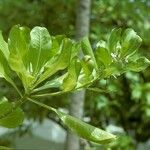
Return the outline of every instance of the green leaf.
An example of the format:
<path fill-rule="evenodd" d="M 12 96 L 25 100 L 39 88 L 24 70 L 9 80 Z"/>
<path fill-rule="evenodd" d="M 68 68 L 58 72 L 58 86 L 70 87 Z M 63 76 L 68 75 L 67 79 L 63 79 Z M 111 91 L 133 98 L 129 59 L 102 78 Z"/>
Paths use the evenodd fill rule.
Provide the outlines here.
<path fill-rule="evenodd" d="M 91 82 L 94 78 L 93 73 L 93 69 L 95 68 L 91 67 L 91 65 L 92 64 L 88 63 L 90 59 L 92 57 L 88 56 L 87 58 L 87 55 L 86 56 L 86 58 L 81 60 L 80 59 L 82 70 L 81 68 L 81 73 L 79 77 L 79 82 L 83 85 Z M 89 59 L 87 59 L 88 57 Z"/>
<path fill-rule="evenodd" d="M 134 61 L 129 61 L 129 63 L 127 63 L 127 67 L 126 65 L 127 70 L 138 72 L 139 72 L 146 69 L 149 65 L 150 67 L 150 62 L 147 58 L 143 57 L 141 57 L 139 58 Z"/>
<path fill-rule="evenodd" d="M 15 128 L 22 124 L 24 119 L 24 115 L 23 111 L 19 108 L 17 108 L 17 109 L 13 111 L 10 115 L 2 119 L 0 119 L 0 126 L 2 126 L 8 128 Z"/>
<path fill-rule="evenodd" d="M 12 70 L 14 70 L 18 75 L 22 81 L 24 85 L 25 88 L 29 86 L 32 82 L 33 78 L 30 74 L 29 67 L 29 63 L 27 58 L 29 49 L 30 33 L 29 35 L 30 31 L 29 29 L 25 27 L 21 27 L 17 25 L 13 27 L 12 28 L 10 32 L 8 41 L 8 45 L 10 52 L 9 60 L 9 64 Z"/>
<path fill-rule="evenodd" d="M 63 39 L 68 38 L 64 35 L 55 35 L 57 36 L 52 36 L 52 40 L 54 41 L 51 41 L 55 43 L 56 45 L 57 43 L 56 50 L 61 43 L 62 43 Z M 57 41 L 56 43 L 54 42 Z M 52 44 L 53 44 L 54 43 L 52 43 Z"/>
<path fill-rule="evenodd" d="M 48 62 L 45 70 L 44 71 L 44 72 L 39 79 L 36 84 L 37 85 L 54 74 L 58 71 L 61 70 L 65 69 L 69 64 L 70 60 L 71 53 L 72 49 L 72 46 L 73 44 L 71 40 L 67 38 L 65 38 L 62 42 L 59 48 L 60 49 L 59 53 Z"/>
<path fill-rule="evenodd" d="M 81 48 L 81 42 L 77 42 L 79 41 L 75 42 L 74 43 L 72 47 L 71 59 L 77 56 L 79 56 Z"/>
<path fill-rule="evenodd" d="M 98 68 L 94 54 L 90 43 L 88 37 L 84 37 L 81 41 L 82 50 L 84 54 L 85 55 L 89 55 L 94 63 L 95 69 L 98 70 Z"/>
<path fill-rule="evenodd" d="M 106 67 L 110 65 L 112 61 L 111 57 L 107 49 L 102 47 L 98 47 L 96 50 L 96 57 L 97 61 L 101 61 L 104 65 Z"/>
<path fill-rule="evenodd" d="M 112 142 L 116 139 L 116 136 L 105 131 L 93 126 L 86 123 L 82 121 L 81 120 L 66 114 L 55 109 L 54 108 L 44 104 L 38 101 L 34 100 L 30 98 L 27 99 L 34 103 L 51 111 L 52 111 L 58 115 L 58 116 L 67 127 L 74 133 L 75 133 L 82 138 L 86 139 L 87 140 L 91 140 L 89 141 L 95 142 L 100 144 L 104 144 Z"/>
<path fill-rule="evenodd" d="M 25 71 L 29 64 L 29 62 L 27 62 L 27 55 L 29 51 L 30 34 L 30 29 L 29 29 L 25 27 L 21 27 L 18 25 L 17 25 L 13 27 L 12 28 L 10 32 L 8 41 L 8 45 L 10 52 L 10 65 L 11 67 L 14 71 L 22 73 L 25 72 Z"/>
<path fill-rule="evenodd" d="M 64 78 L 62 86 L 63 91 L 70 91 L 76 87 L 79 74 L 81 69 L 81 65 L 79 61 L 78 61 L 76 57 L 74 57 L 71 61 L 69 66 L 68 69 L 68 76 L 67 74 L 66 78 Z"/>
<path fill-rule="evenodd" d="M 111 53 L 115 53 L 116 51 L 117 43 L 119 42 L 121 33 L 121 29 L 113 29 L 111 32 L 111 33 L 108 40 L 108 44 L 109 52 Z"/>
<path fill-rule="evenodd" d="M 4 40 L 2 36 L 2 34 L 0 31 L 0 77 L 4 78 L 9 82 L 11 80 L 9 76 L 10 72 L 10 68 L 8 64 L 7 60 L 9 53 L 7 44 Z"/>
<path fill-rule="evenodd" d="M 4 55 L 7 60 L 8 60 L 9 54 L 8 45 L 4 40 L 3 35 L 2 37 L 2 32 L 0 30 L 0 49 Z"/>
<path fill-rule="evenodd" d="M 30 33 L 31 38 L 30 47 L 29 55 L 31 64 L 32 64 L 33 74 L 36 75 L 37 75 L 43 66 L 49 59 L 51 56 L 51 52 L 50 54 L 52 43 L 51 37 L 47 29 L 43 27 L 36 27 L 32 29 Z"/>
<path fill-rule="evenodd" d="M 7 81 L 7 78 L 10 72 L 10 69 L 7 61 L 4 56 L 2 52 L 0 50 L 0 77 L 5 78 Z"/>
<path fill-rule="evenodd" d="M 47 89 L 54 88 L 60 88 L 62 86 L 64 78 L 68 75 L 67 74 L 66 72 L 65 74 L 59 77 L 49 81 L 44 84 L 44 85 L 33 90 L 35 92 Z"/>
<path fill-rule="evenodd" d="M 6 98 L 3 98 L 0 102 L 0 126 L 2 126 L 8 128 L 14 128 L 22 124 L 22 123 L 24 119 L 24 115 L 23 111 L 19 108 L 14 108 L 14 107 L 13 103 L 8 102 Z"/>
<path fill-rule="evenodd" d="M 10 76 L 11 72 L 11 70 L 5 57 L 1 50 L 0 51 L 0 78 L 5 78 L 5 80 L 9 82 L 17 91 L 20 95 L 21 95 L 13 80 L 12 80 Z"/>
<path fill-rule="evenodd" d="M 66 38 L 66 36 L 62 35 L 55 35 L 57 36 L 53 36 L 51 37 L 52 41 L 52 45 L 51 48 L 49 52 L 50 58 L 51 58 L 57 54 L 61 44 L 64 38 Z"/>
<path fill-rule="evenodd" d="M 122 36 L 121 41 L 122 50 L 121 53 L 121 57 L 124 57 L 128 55 L 134 54 L 139 47 L 140 47 L 142 40 L 133 29 L 128 28 L 128 29 L 125 30 Z"/>
<path fill-rule="evenodd" d="M 12 104 L 8 102 L 8 101 L 4 96 L 0 101 L 0 119 L 2 115 L 3 116 L 6 112 L 8 112 L 13 108 Z"/>
<path fill-rule="evenodd" d="M 115 140 L 116 138 L 116 136 L 109 133 L 105 131 L 88 124 L 76 118 L 69 115 L 63 113 L 59 111 L 57 111 L 58 116 L 59 116 L 62 121 L 71 131 L 75 133 L 79 136 L 87 140 L 101 144 L 104 144 L 109 143 Z"/>

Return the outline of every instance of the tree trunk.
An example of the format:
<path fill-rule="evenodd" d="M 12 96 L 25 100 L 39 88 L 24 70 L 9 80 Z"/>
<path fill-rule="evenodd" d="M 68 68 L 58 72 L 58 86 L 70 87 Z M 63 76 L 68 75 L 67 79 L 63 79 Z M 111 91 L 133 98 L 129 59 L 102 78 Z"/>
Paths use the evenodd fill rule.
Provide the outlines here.
<path fill-rule="evenodd" d="M 80 119 L 82 119 L 84 107 L 84 101 L 85 91 L 83 90 L 81 91 L 79 91 L 71 94 L 70 97 L 70 102 L 69 111 L 70 115 L 71 115 Z M 69 132 L 71 131 L 68 131 L 67 136 L 66 147 L 67 145 L 66 150 L 80 150 L 80 141 L 79 137 L 71 133 Z"/>
<path fill-rule="evenodd" d="M 90 16 L 91 0 L 77 0 L 76 17 L 76 40 L 78 40 L 85 36 L 87 36 L 89 34 Z M 70 97 L 70 102 L 69 111 L 70 115 L 71 115 L 80 119 L 82 119 L 84 110 L 84 104 L 85 94 L 85 90 L 81 90 L 83 91 L 78 91 L 71 94 Z M 68 131 L 67 136 L 66 146 L 66 150 L 80 150 L 80 139 L 76 135 L 72 134 Z"/>
<path fill-rule="evenodd" d="M 90 24 L 90 16 L 91 4 L 91 0 L 77 0 L 77 4 L 76 19 L 76 39 L 78 40 L 85 36 L 89 34 Z"/>

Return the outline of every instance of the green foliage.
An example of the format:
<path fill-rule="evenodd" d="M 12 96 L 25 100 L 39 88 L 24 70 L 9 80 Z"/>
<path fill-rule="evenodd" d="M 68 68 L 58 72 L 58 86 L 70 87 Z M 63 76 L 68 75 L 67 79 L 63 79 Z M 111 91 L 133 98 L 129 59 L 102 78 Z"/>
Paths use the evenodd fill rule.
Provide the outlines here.
<path fill-rule="evenodd" d="M 33 29 L 30 34 L 31 38 L 31 40 L 29 50 L 29 62 L 31 62 L 32 68 L 32 73 L 33 75 L 37 75 L 38 74 L 45 63 L 46 62 L 52 57 L 50 52 L 48 51 L 51 49 L 52 43 L 51 37 L 49 33 L 46 28 L 40 27 L 37 27 L 33 28 Z"/>
<path fill-rule="evenodd" d="M 74 133 L 75 133 L 79 136 L 87 140 L 101 144 L 104 144 L 109 143 L 115 140 L 116 138 L 116 136 L 100 129 L 86 123 L 76 118 L 59 111 L 51 107 L 39 102 L 29 98 L 28 100 L 36 104 L 56 113 L 63 123 L 65 125 Z"/>
<path fill-rule="evenodd" d="M 51 59 L 48 61 L 45 67 L 44 73 L 41 76 L 38 80 L 37 83 L 38 84 L 54 74 L 60 70 L 64 70 L 69 64 L 71 55 L 71 50 L 73 46 L 73 44 L 71 40 L 66 38 L 64 38 L 61 43 L 57 48 L 58 53 Z"/>
<path fill-rule="evenodd" d="M 148 69 L 138 74 L 130 72 L 120 77 L 116 80 L 112 77 L 108 81 L 102 80 L 103 84 L 99 84 L 95 83 L 94 87 L 85 87 L 93 91 L 90 96 L 91 91 L 87 91 L 88 95 L 86 99 L 86 106 L 85 113 L 91 120 L 91 124 L 105 129 L 109 123 L 111 124 L 113 119 L 114 124 L 122 127 L 127 132 L 131 132 L 135 134 L 129 135 L 137 142 L 145 142 L 150 136 L 149 128 L 150 124 L 149 115 L 150 117 L 149 93 L 150 89 L 148 88 L 150 73 L 149 69 Z M 74 37 L 75 33 L 75 9 L 74 0 L 58 0 L 54 1 L 46 0 L 0 0 L 0 29 L 3 30 L 4 39 L 6 38 L 11 27 L 15 24 L 19 24 L 28 26 L 32 28 L 37 25 L 44 26 L 54 35 L 59 34 L 65 34 L 70 37 Z M 139 34 L 143 41 L 139 51 L 145 54 L 146 58 L 150 58 L 149 48 L 150 38 L 150 26 L 149 19 L 150 17 L 149 0 L 96 0 L 92 2 L 92 13 L 90 19 L 91 24 L 90 29 L 90 38 L 92 41 L 92 47 L 95 47 L 95 42 L 101 39 L 106 40 L 109 32 L 112 28 L 120 27 L 127 28 L 132 28 Z M 63 81 L 66 77 L 68 73 L 65 71 L 62 73 L 59 72 L 52 76 L 33 90 L 40 93 L 51 92 L 63 89 Z M 48 116 L 49 111 L 35 106 L 27 102 L 23 107 L 26 113 L 26 117 L 28 117 L 41 120 Z M 84 62 L 82 63 L 82 69 L 84 67 L 84 71 L 82 70 L 82 76 L 80 76 L 80 82 L 78 82 L 77 87 L 86 80 L 93 79 L 96 73 L 91 74 L 93 66 L 93 62 L 89 56 L 84 56 Z M 1 78 L 0 81 L 0 96 L 2 97 L 6 95 L 11 100 L 18 99 L 18 96 L 13 89 L 6 81 Z M 41 98 L 46 104 L 56 107 L 68 107 L 68 102 L 66 99 L 66 94 L 60 96 L 56 96 L 54 102 L 53 99 L 55 97 Z M 130 58 L 131 63 L 128 66 L 130 70 L 137 71 L 143 70 L 148 64 L 139 67 L 138 60 L 147 61 L 145 58 L 140 59 L 139 56 Z M 22 86 L 20 81 L 12 71 L 6 74 L 11 78 L 11 83 L 14 81 L 18 88 L 23 92 Z M 102 59 L 98 57 L 98 66 L 109 67 L 105 64 L 111 62 L 106 59 Z M 56 53 L 58 44 L 54 44 L 54 41 L 51 50 L 52 53 Z M 116 67 L 112 67 L 106 71 L 109 74 L 112 70 L 117 72 Z M 9 51 L 4 47 L 6 54 L 5 56 L 8 60 Z M 106 42 L 100 42 L 101 46 L 106 44 Z M 51 36 L 52 40 L 56 38 L 56 36 Z M 0 42 L 0 50 L 2 45 L 6 45 Z M 99 50 L 95 51 L 95 58 Z M 114 42 L 120 40 L 115 38 Z M 90 77 L 86 75 L 90 73 Z M 121 123 L 123 119 L 125 123 Z M 106 61 L 104 66 L 103 61 Z M 114 50 L 116 48 L 110 48 Z M 105 56 L 111 56 L 106 54 Z M 118 33 L 120 35 L 119 30 Z M 36 15 L 41 14 L 43 15 Z"/>
<path fill-rule="evenodd" d="M 22 110 L 20 109 L 22 108 L 14 107 L 16 106 L 12 103 L 8 102 L 9 101 L 5 98 L 3 98 L 0 102 L 0 126 L 6 127 L 9 128 L 14 128 L 22 124 L 22 123 L 24 119 L 24 114 Z"/>
<path fill-rule="evenodd" d="M 112 142 L 116 139 L 116 136 L 115 136 L 100 129 L 90 125 L 84 122 L 83 122 L 80 120 L 71 116 L 64 114 L 60 112 L 57 112 L 63 123 L 75 133 L 79 135 L 81 137 L 90 141 L 95 142 L 100 144 L 104 144 Z"/>
<path fill-rule="evenodd" d="M 118 127 L 122 129 L 121 133 L 123 132 L 129 136 L 125 138 L 119 136 L 120 140 L 116 140 L 119 142 L 110 148 L 115 149 L 130 149 L 135 150 L 135 145 L 138 143 L 142 142 L 146 142 L 149 138 L 150 134 L 149 129 L 149 123 L 150 119 L 149 117 L 150 113 L 149 96 L 150 91 L 149 82 L 146 77 L 144 73 L 142 78 L 139 73 L 129 72 L 126 73 L 126 74 L 120 77 L 116 80 L 115 81 L 113 77 L 106 82 L 106 80 L 102 80 L 97 83 L 97 87 L 104 90 L 99 91 L 97 90 L 91 91 L 87 95 L 85 112 L 86 116 L 90 116 L 90 118 L 93 118 L 90 122 L 96 126 L 98 126 L 105 127 L 112 123 L 111 122 L 113 119 L 113 124 Z M 130 135 L 131 131 L 134 135 Z M 143 78 L 145 78 L 145 82 L 144 83 Z M 109 149 L 110 144 L 107 148 Z M 120 133 L 118 129 L 118 134 Z M 146 130 L 148 132 L 143 132 Z M 99 118 L 100 119 L 95 119 L 95 118 Z"/>
<path fill-rule="evenodd" d="M 76 87 L 78 79 L 79 74 L 81 69 L 81 65 L 79 61 L 75 58 L 73 58 L 70 63 L 69 67 L 68 68 L 68 73 L 66 77 L 64 78 L 62 88 L 64 91 L 70 91 Z"/>
<path fill-rule="evenodd" d="M 65 114 L 53 108 L 32 99 L 35 98 L 56 95 L 77 90 L 91 86 L 97 81 L 104 78 L 109 78 L 112 76 L 117 76 L 128 71 L 140 71 L 146 68 L 150 63 L 148 59 L 139 55 L 137 49 L 141 43 L 141 38 L 131 29 L 127 29 L 121 34 L 120 32 L 120 38 L 118 38 L 118 29 L 114 29 L 111 33 L 108 42 L 104 42 L 105 44 L 98 43 L 96 49 L 93 50 L 88 39 L 89 38 L 84 38 L 80 41 L 76 42 L 64 36 L 51 37 L 46 28 L 42 27 L 36 27 L 31 30 L 27 27 L 13 26 L 10 32 L 8 40 L 8 46 L 9 52 L 8 59 L 5 58 L 4 49 L 0 50 L 2 59 L 0 59 L 1 69 L 1 77 L 5 78 L 8 81 L 5 70 L 14 71 L 20 79 L 24 87 L 24 91 L 20 91 L 16 86 L 14 86 L 22 97 L 13 104 L 3 100 L 0 104 L 1 109 L 2 107 L 1 114 L 0 125 L 11 128 L 11 127 L 15 127 L 21 124 L 23 120 L 23 113 L 19 106 L 28 100 L 56 113 L 65 125 L 80 136 L 88 140 L 99 143 L 108 143 L 113 141 L 116 137 L 113 135 L 95 127 L 87 124 L 75 118 Z M 56 88 L 56 92 L 48 92 L 44 89 L 53 89 Z M 7 44 L 1 37 L 1 41 L 7 49 Z M 79 56 L 81 53 L 80 49 L 82 49 L 83 56 Z M 137 60 L 139 63 L 134 66 Z"/>
<path fill-rule="evenodd" d="M 108 39 L 108 43 L 102 44 L 101 42 L 97 44 L 96 55 L 96 57 L 98 64 L 103 64 L 105 69 L 104 70 L 105 72 L 104 77 L 108 77 L 111 75 L 118 75 L 124 73 L 122 72 L 131 71 L 140 71 L 147 67 L 150 63 L 150 61 L 144 57 L 139 58 L 140 56 L 137 57 L 137 50 L 142 41 L 141 39 L 136 33 L 133 29 L 127 29 L 121 34 L 120 29 L 114 29 Z"/>
<path fill-rule="evenodd" d="M 8 47 L 10 52 L 9 59 L 9 64 L 12 70 L 14 70 L 22 81 L 25 88 L 28 88 L 32 82 L 31 82 L 33 78 L 29 71 L 28 70 L 29 65 L 27 59 L 26 60 L 28 53 L 27 55 L 29 43 L 29 35 L 30 31 L 29 29 L 24 27 L 14 26 L 11 30 L 9 36 L 8 43 Z"/>

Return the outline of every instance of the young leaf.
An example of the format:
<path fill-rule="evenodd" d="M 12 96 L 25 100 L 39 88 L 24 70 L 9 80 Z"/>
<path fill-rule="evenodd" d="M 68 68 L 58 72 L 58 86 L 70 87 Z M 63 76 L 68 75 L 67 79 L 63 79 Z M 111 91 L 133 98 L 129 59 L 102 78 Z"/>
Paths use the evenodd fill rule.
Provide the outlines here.
<path fill-rule="evenodd" d="M 14 105 L 12 103 L 8 102 L 6 98 L 4 100 L 3 98 L 0 102 L 0 126 L 2 126 L 8 128 L 14 128 L 22 124 L 22 123 L 24 119 L 24 115 L 23 111 L 19 108 L 14 108 Z"/>
<path fill-rule="evenodd" d="M 86 37 L 82 39 L 81 42 L 82 50 L 84 54 L 85 55 L 89 55 L 94 63 L 95 69 L 98 70 L 98 68 L 94 54 L 90 43 L 88 37 Z"/>
<path fill-rule="evenodd" d="M 78 42 L 74 42 L 72 47 L 71 58 L 71 59 L 77 56 L 79 56 L 79 55 L 81 48 L 81 43 L 77 41 Z"/>
<path fill-rule="evenodd" d="M 10 72 L 10 69 L 8 63 L 3 54 L 0 49 L 0 77 L 5 78 L 7 81 L 7 78 Z"/>
<path fill-rule="evenodd" d="M 131 29 L 129 28 L 125 30 L 122 36 L 121 41 L 122 50 L 121 53 L 121 57 L 125 57 L 125 56 L 133 54 L 136 50 L 140 47 L 142 40 L 133 29 Z"/>
<path fill-rule="evenodd" d="M 29 86 L 30 86 L 31 82 L 33 79 L 29 72 L 29 63 L 27 59 L 27 55 L 29 50 L 29 43 L 30 39 L 29 35 L 30 31 L 29 29 L 25 27 L 21 27 L 17 25 L 13 27 L 12 28 L 10 32 L 8 41 L 8 45 L 10 52 L 9 60 L 9 64 L 12 70 L 14 70 L 18 75 L 22 81 L 24 85 L 25 88 Z"/>
<path fill-rule="evenodd" d="M 51 56 L 51 52 L 50 54 L 52 44 L 51 37 L 47 29 L 43 27 L 36 27 L 32 29 L 30 34 L 31 38 L 30 47 L 29 55 L 30 61 L 32 65 L 33 73 L 35 75 L 37 75 L 44 64 L 48 61 Z"/>
<path fill-rule="evenodd" d="M 121 33 L 121 29 L 113 29 L 111 32 L 111 33 L 108 40 L 108 45 L 109 51 L 110 53 L 114 53 L 116 51 L 117 43 L 119 42 Z"/>
<path fill-rule="evenodd" d="M 104 65 L 106 67 L 110 65 L 112 61 L 111 56 L 106 48 L 100 47 L 99 46 L 96 50 L 96 57 L 97 61 L 101 61 Z"/>
<path fill-rule="evenodd" d="M 60 50 L 58 54 L 47 63 L 46 68 L 44 72 L 40 77 L 36 84 L 37 85 L 43 81 L 57 72 L 57 71 L 65 69 L 69 64 L 70 60 L 71 52 L 73 43 L 72 42 L 70 39 L 65 38 L 62 42 L 62 43 L 59 48 Z"/>
<path fill-rule="evenodd" d="M 102 77 L 105 78 L 110 78 L 110 76 L 114 76 L 115 77 L 119 76 L 126 71 L 125 68 L 125 64 L 121 62 L 113 62 L 110 66 L 105 69 L 104 69 Z"/>
<path fill-rule="evenodd" d="M 29 29 L 25 27 L 21 27 L 18 25 L 17 25 L 13 27 L 12 28 L 10 32 L 8 41 L 8 45 L 10 52 L 10 58 L 9 56 L 10 61 L 10 65 L 13 70 L 17 72 L 21 72 L 20 73 L 24 72 L 29 64 L 27 61 L 27 54 L 29 50 L 30 34 L 30 29 Z"/>
<path fill-rule="evenodd" d="M 6 59 L 7 61 L 8 59 L 9 55 L 8 44 L 4 41 L 1 30 L 0 33 L 0 49 L 4 55 Z"/>
<path fill-rule="evenodd" d="M 143 57 L 142 57 L 138 58 L 138 59 L 134 61 L 130 61 L 127 65 L 127 67 L 126 65 L 127 70 L 138 72 L 139 72 L 146 69 L 149 65 L 150 67 L 150 62 L 147 58 Z"/>
<path fill-rule="evenodd" d="M 5 80 L 9 82 L 17 91 L 20 95 L 21 95 L 13 80 L 12 80 L 10 76 L 11 72 L 11 70 L 5 57 L 4 56 L 4 55 L 1 50 L 0 48 L 0 78 L 5 78 Z"/>
<path fill-rule="evenodd" d="M 7 61 L 9 56 L 8 46 L 6 42 L 4 41 L 1 31 L 0 32 L 0 77 L 4 78 L 9 82 L 14 85 L 13 81 L 10 79 L 9 75 L 11 70 L 9 66 Z"/>
<path fill-rule="evenodd" d="M 75 87 L 77 84 L 78 77 L 81 69 L 81 66 L 80 61 L 79 63 L 76 57 L 75 57 L 71 60 L 68 70 L 68 76 L 67 74 L 66 78 L 64 78 L 62 86 L 63 91 L 70 91 L 75 88 Z"/>
<path fill-rule="evenodd" d="M 50 56 L 50 59 L 57 54 L 60 46 L 64 38 L 65 40 L 66 36 L 62 35 L 55 35 L 57 36 L 53 36 L 51 37 L 52 43 L 52 44 L 51 48 L 49 52 Z"/>
<path fill-rule="evenodd" d="M 64 79 L 67 75 L 67 73 L 65 73 L 65 74 L 59 77 L 52 80 L 46 82 L 44 85 L 33 90 L 33 92 L 35 92 L 47 89 L 54 88 L 60 88 L 62 85 Z"/>
<path fill-rule="evenodd" d="M 93 65 L 91 68 L 91 64 L 88 63 L 90 59 L 91 57 L 86 55 L 85 58 L 85 59 L 80 60 L 81 64 L 81 69 L 82 67 L 81 72 L 79 78 L 79 82 L 83 85 L 88 83 L 92 81 L 93 77 L 94 79 L 92 72 L 93 74 L 93 68 L 94 70 Z M 87 59 L 88 57 L 89 59 Z"/>

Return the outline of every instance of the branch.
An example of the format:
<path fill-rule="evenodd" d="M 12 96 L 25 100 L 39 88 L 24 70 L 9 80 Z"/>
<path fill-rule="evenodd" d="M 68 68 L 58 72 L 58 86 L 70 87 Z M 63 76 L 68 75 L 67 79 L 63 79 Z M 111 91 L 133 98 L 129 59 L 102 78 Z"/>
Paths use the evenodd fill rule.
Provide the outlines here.
<path fill-rule="evenodd" d="M 51 115 L 47 115 L 47 118 L 58 124 L 59 126 L 65 130 L 66 130 L 68 129 L 64 126 L 59 118 L 56 118 Z"/>

